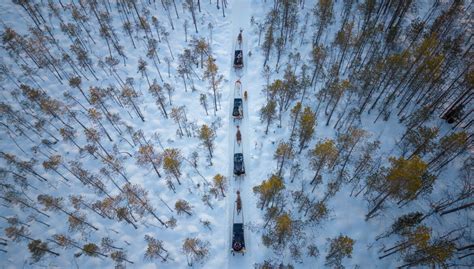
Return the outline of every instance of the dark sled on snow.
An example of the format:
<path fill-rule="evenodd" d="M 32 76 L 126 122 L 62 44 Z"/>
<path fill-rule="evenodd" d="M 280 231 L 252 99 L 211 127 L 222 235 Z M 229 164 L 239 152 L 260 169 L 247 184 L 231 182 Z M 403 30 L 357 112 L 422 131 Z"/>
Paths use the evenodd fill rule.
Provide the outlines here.
<path fill-rule="evenodd" d="M 234 156 L 234 167 L 233 171 L 234 175 L 238 176 L 245 175 L 245 169 L 244 162 L 244 158 L 242 153 L 235 153 Z"/>
<path fill-rule="evenodd" d="M 232 247 L 231 251 L 234 256 L 236 254 L 234 253 L 239 253 L 243 255 L 245 254 L 245 245 L 244 234 L 243 223 L 234 223 L 233 225 L 232 238 Z"/>
<path fill-rule="evenodd" d="M 241 98 L 235 98 L 234 101 L 232 113 L 232 115 L 234 118 L 235 119 L 241 119 L 243 116 L 243 102 Z"/>
<path fill-rule="evenodd" d="M 241 50 L 235 50 L 234 59 L 234 67 L 237 68 L 242 68 L 243 66 L 243 51 Z"/>

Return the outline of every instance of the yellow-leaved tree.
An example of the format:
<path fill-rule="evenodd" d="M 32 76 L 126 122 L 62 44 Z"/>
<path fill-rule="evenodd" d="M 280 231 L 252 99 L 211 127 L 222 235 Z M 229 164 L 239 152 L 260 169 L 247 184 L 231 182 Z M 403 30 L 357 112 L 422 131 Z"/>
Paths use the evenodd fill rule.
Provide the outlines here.
<path fill-rule="evenodd" d="M 263 210 L 264 207 L 269 204 L 274 202 L 279 193 L 285 188 L 282 178 L 276 175 L 272 175 L 268 180 L 263 180 L 261 184 L 253 187 L 253 189 L 254 193 L 258 195 L 259 199 L 258 206 Z"/>
<path fill-rule="evenodd" d="M 183 158 L 179 149 L 173 148 L 168 148 L 164 150 L 163 155 L 163 168 L 167 174 L 173 175 L 176 179 L 179 185 L 181 185 L 180 180 L 179 181 L 181 174 L 181 167 Z"/>
<path fill-rule="evenodd" d="M 214 146 L 214 141 L 216 136 L 214 130 L 205 124 L 201 126 L 199 133 L 199 140 L 200 138 L 202 144 L 208 151 L 209 155 L 209 159 L 210 165 L 212 165 L 212 161 Z"/>
<path fill-rule="evenodd" d="M 326 256 L 326 265 L 335 268 L 343 268 L 341 263 L 343 258 L 346 257 L 350 258 L 352 254 L 353 248 L 355 242 L 352 238 L 343 235 L 339 235 L 338 237 L 332 239 L 328 239 L 329 245 L 329 249 Z"/>
<path fill-rule="evenodd" d="M 373 207 L 366 216 L 366 219 L 372 218 L 381 207 L 386 199 L 390 197 L 399 201 L 412 200 L 418 196 L 419 192 L 427 188 L 433 184 L 435 177 L 429 174 L 428 173 L 428 166 L 420 157 L 415 155 L 412 159 L 406 159 L 402 157 L 397 158 L 391 157 L 389 160 L 391 167 L 387 170 L 383 170 L 385 174 L 380 177 L 382 188 L 378 191 L 380 192 L 379 199 L 373 201 L 375 205 Z"/>
<path fill-rule="evenodd" d="M 225 197 L 226 183 L 226 179 L 223 175 L 219 174 L 216 174 L 213 178 L 213 182 L 214 188 L 219 190 L 220 191 L 222 196 Z"/>
<path fill-rule="evenodd" d="M 330 139 L 318 142 L 310 153 L 311 161 L 311 165 L 315 173 L 313 180 L 309 183 L 312 184 L 319 185 L 316 183 L 322 181 L 318 179 L 319 174 L 324 167 L 332 167 L 336 161 L 338 156 L 338 151 L 335 145 L 334 140 Z M 313 190 L 314 192 L 314 187 Z"/>

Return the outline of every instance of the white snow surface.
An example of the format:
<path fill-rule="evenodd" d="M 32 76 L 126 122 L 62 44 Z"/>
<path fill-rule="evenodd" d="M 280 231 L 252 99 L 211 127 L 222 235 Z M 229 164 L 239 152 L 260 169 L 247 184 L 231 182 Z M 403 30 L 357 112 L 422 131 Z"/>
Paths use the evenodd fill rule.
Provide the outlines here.
<path fill-rule="evenodd" d="M 266 80 L 261 75 L 264 57 L 258 45 L 258 31 L 250 25 L 250 17 L 262 21 L 274 1 L 242 0 L 229 1 L 224 18 L 221 9 L 217 10 L 214 1 L 201 0 L 201 13 L 197 12 L 199 33 L 195 33 L 190 13 L 181 6 L 182 1 L 177 1 L 180 19 L 172 12 L 175 28 L 173 32 L 159 1 L 149 6 L 150 14 L 158 16 L 170 33 L 169 38 L 175 59 L 187 45 L 184 39 L 184 18 L 189 22 L 189 35 L 210 39 L 207 23 L 213 23 L 212 54 L 224 79 L 220 89 L 221 93 L 220 108 L 214 116 L 212 104 L 212 91 L 206 81 L 195 79 L 196 92 L 184 91 L 182 80 L 177 73 L 177 60 L 172 61 L 170 78 L 163 58 L 171 56 L 165 43 L 160 43 L 161 72 L 165 81 L 175 86 L 172 102 L 174 107 L 186 106 L 188 120 L 198 125 L 215 123 L 216 135 L 213 165 L 209 166 L 206 158 L 207 150 L 201 146 L 197 137 L 178 137 L 176 133 L 178 126 L 170 119 L 164 119 L 148 90 L 147 81 L 136 71 L 139 57 L 149 61 L 148 69 L 150 80 L 159 77 L 146 55 L 146 45 L 144 41 L 134 48 L 119 24 L 115 28 L 128 59 L 126 65 L 121 62 L 117 68 L 120 76 L 135 78 L 135 88 L 142 92 L 140 108 L 146 118 L 143 123 L 134 114 L 132 119 L 123 108 L 114 108 L 129 125 L 142 130 L 147 138 L 152 140 L 156 149 L 162 150 L 153 134 L 159 134 L 163 148 L 179 148 L 186 158 L 195 150 L 200 156 L 198 169 L 209 183 L 216 173 L 226 175 L 228 184 L 226 198 L 212 199 L 213 210 L 200 200 L 210 187 L 187 162 L 183 164 L 182 185 L 176 185 L 176 194 L 169 190 L 163 178 L 158 178 L 153 169 L 139 167 L 132 157 L 125 160 L 126 173 L 133 183 L 139 184 L 147 190 L 149 198 L 158 215 L 166 220 L 173 216 L 178 220 L 176 229 L 165 229 L 150 215 L 138 221 L 136 230 L 124 222 L 107 220 L 85 209 L 88 221 L 100 229 L 82 234 L 76 233 L 70 236 L 79 241 L 99 243 L 103 236 L 114 238 L 116 245 L 124 248 L 133 264 L 127 264 L 127 268 L 189 268 L 181 247 L 185 237 L 195 237 L 211 243 L 209 256 L 204 262 L 195 264 L 193 268 L 219 269 L 223 268 L 248 269 L 265 260 L 294 264 L 295 268 L 324 268 L 324 258 L 327 248 L 326 239 L 344 234 L 356 240 L 352 258 L 344 260 L 344 265 L 350 268 L 394 268 L 400 264 L 395 255 L 382 260 L 378 260 L 380 244 L 372 246 L 376 236 L 384 232 L 397 215 L 428 206 L 422 202 L 416 202 L 408 208 L 399 209 L 393 206 L 382 215 L 366 222 L 367 203 L 361 198 L 350 197 L 351 186 L 345 186 L 329 201 L 330 219 L 306 232 L 306 241 L 317 245 L 321 253 L 318 259 L 303 257 L 302 263 L 294 263 L 289 253 L 278 256 L 261 243 L 262 211 L 256 206 L 257 200 L 252 188 L 273 173 L 277 167 L 273 155 L 279 141 L 289 136 L 289 117 L 284 117 L 282 129 L 272 125 L 268 135 L 264 135 L 265 126 L 261 122 L 258 112 L 266 100 L 262 92 Z M 49 246 L 60 253 L 60 257 L 49 256 L 37 263 L 31 264 L 26 241 L 16 243 L 8 242 L 7 253 L 0 252 L 0 268 L 113 268 L 113 261 L 109 258 L 81 256 L 74 258 L 75 249 L 63 250 L 50 241 Z M 80 194 L 92 201 L 98 197 L 74 178 L 68 186 L 57 179 L 56 175 L 41 168 L 41 162 L 46 159 L 41 155 L 24 154 L 14 145 L 3 129 L 0 133 L 0 150 L 14 154 L 25 160 L 34 155 L 40 162 L 35 166 L 50 182 L 49 190 L 44 183 L 31 181 L 39 189 L 28 191 L 35 203 L 37 195 L 44 193 L 64 197 L 67 205 L 67 195 Z M 397 137 L 403 130 L 396 120 L 373 122 L 372 115 L 368 115 L 362 125 L 371 135 L 371 139 L 382 139 L 380 159 L 390 157 Z M 247 251 L 244 256 L 230 254 L 231 225 L 237 189 L 241 191 Z M 31 21 L 20 7 L 9 1 L 0 1 L 0 22 L 25 34 Z M 52 226 L 47 228 L 32 221 L 29 229 L 32 236 L 45 241 L 56 233 L 69 233 L 65 214 L 50 212 L 51 218 L 40 218 Z M 89 171 L 97 173 L 102 165 L 87 154 L 79 154 L 74 146 L 61 142 L 56 149 L 67 162 L 80 158 Z M 145 260 L 143 256 L 146 249 L 145 235 L 150 235 L 164 242 L 164 246 L 169 252 L 171 259 L 166 262 Z M 71 90 L 66 80 L 62 86 L 46 70 L 41 70 L 37 77 L 39 84 L 60 101 L 65 90 Z M 231 116 L 234 93 L 234 83 L 238 78 L 242 84 L 242 91 L 248 91 L 248 100 L 244 102 L 244 118 L 235 122 Z M 240 29 L 243 31 L 244 69 L 236 71 L 232 65 L 236 39 Z M 177 199 L 186 199 L 193 207 L 193 216 L 177 215 L 166 208 L 160 198 L 173 207 Z M 233 152 L 243 150 L 247 175 L 237 180 L 233 175 Z M 96 81 L 89 75 L 89 81 L 83 80 L 83 87 L 115 85 L 115 80 L 96 66 L 100 80 Z M 333 128 L 324 126 L 325 119 L 320 117 L 310 148 L 319 140 L 335 136 Z M 109 53 L 107 46 L 97 33 L 92 59 L 95 65 Z M 17 216 L 24 222 L 28 214 L 17 208 L 2 206 L 0 212 L 2 216 Z M 66 49 L 71 41 L 60 31 L 57 19 L 52 18 L 55 36 Z M 293 183 L 286 182 L 289 189 L 299 189 L 303 181 L 311 178 L 312 172 L 304 166 L 305 172 Z M 18 68 L 3 48 L 0 52 L 1 61 L 19 76 Z M 114 133 L 114 141 L 122 151 L 134 154 L 138 148 L 131 148 Z M 465 221 L 454 216 L 430 224 L 437 227 Z M 199 102 L 199 93 L 208 93 L 209 111 L 208 117 Z M 1 86 L 2 99 L 13 101 L 7 90 L 13 87 L 12 83 Z M 242 143 L 239 147 L 235 141 L 236 125 L 241 127 Z M 435 191 L 440 193 L 448 187 L 446 181 L 438 182 Z M 281 77 L 287 57 L 282 56 L 280 74 L 272 74 L 273 79 Z M 336 28 L 332 26 L 324 36 L 329 44 Z M 300 51 L 303 60 L 309 60 L 309 45 Z M 306 1 L 307 5 L 301 12 L 302 17 L 313 7 L 313 1 Z M 445 174 L 454 175 L 460 164 L 454 163 Z M 303 104 L 315 108 L 314 97 L 309 97 Z M 25 138 L 21 146 L 28 149 L 35 145 Z M 212 231 L 203 226 L 199 220 L 210 220 Z M 316 195 L 322 197 L 326 184 L 322 184 Z M 86 104 L 80 93 L 76 89 L 74 96 Z M 0 220 L 1 231 L 9 225 L 4 220 Z M 24 83 L 33 83 L 26 77 L 18 77 Z M 79 137 L 79 144 L 86 145 L 85 137 Z M 107 188 L 115 191 L 111 182 L 106 181 Z M 392 238 L 385 241 L 386 244 L 396 243 Z M 107 148 L 111 150 L 113 144 L 106 142 Z M 303 153 L 298 159 L 303 160 L 307 157 Z M 114 7 L 111 14 L 118 15 Z M 116 17 L 113 22 L 121 22 Z M 287 179 L 290 172 L 286 169 Z M 86 116 L 79 116 L 86 121 Z"/>

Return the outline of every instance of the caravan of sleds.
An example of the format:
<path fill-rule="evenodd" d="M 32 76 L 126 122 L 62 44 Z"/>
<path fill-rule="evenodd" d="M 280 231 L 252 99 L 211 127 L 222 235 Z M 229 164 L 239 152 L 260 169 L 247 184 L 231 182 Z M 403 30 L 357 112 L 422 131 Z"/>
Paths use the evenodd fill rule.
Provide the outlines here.
<path fill-rule="evenodd" d="M 246 250 L 244 234 L 244 218 L 242 210 L 242 203 L 239 190 L 237 190 L 236 195 L 237 195 L 235 203 L 233 207 L 232 222 L 232 228 L 231 251 L 232 254 L 238 253 L 244 255 Z M 243 150 L 241 146 L 242 136 L 239 127 L 239 125 L 236 125 L 237 130 L 234 144 L 233 167 L 233 173 L 236 178 L 242 178 L 245 174 L 245 170 Z M 236 80 L 234 87 L 234 99 L 232 113 L 232 117 L 237 124 L 242 120 L 243 116 L 242 84 L 240 80 Z M 233 65 L 237 70 L 243 67 L 242 33 L 242 30 L 240 30 L 237 40 L 237 46 L 234 55 Z M 245 101 L 247 98 L 247 93 L 245 90 L 244 97 Z"/>

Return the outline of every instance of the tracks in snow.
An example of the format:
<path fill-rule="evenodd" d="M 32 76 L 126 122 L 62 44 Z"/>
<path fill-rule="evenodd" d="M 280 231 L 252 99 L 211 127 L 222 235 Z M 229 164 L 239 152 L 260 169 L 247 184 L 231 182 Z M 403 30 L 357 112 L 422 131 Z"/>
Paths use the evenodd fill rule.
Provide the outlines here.
<path fill-rule="evenodd" d="M 244 98 L 244 91 L 248 90 L 249 84 L 247 84 L 246 75 L 249 65 L 247 54 L 249 50 L 247 41 L 249 40 L 250 30 L 250 16 L 251 12 L 250 5 L 250 0 L 238 0 L 232 2 L 232 21 L 233 27 L 230 56 L 230 60 L 229 95 L 229 136 L 228 147 L 229 155 L 228 178 L 229 186 L 227 199 L 228 239 L 225 251 L 227 252 L 228 268 L 252 268 L 255 261 L 254 255 L 257 250 L 256 242 L 254 234 L 248 229 L 248 223 L 256 213 L 257 209 L 252 202 L 252 187 L 255 185 L 252 179 L 252 172 L 249 163 L 250 159 L 249 144 L 249 115 L 248 102 Z M 242 202 L 242 212 L 239 214 L 246 214 L 236 218 L 242 217 L 245 220 L 244 225 L 244 232 L 246 252 L 243 256 L 237 253 L 233 256 L 230 251 L 232 239 L 232 229 L 236 196 L 239 189 Z M 243 31 L 243 38 L 242 42 L 243 58 L 244 67 L 239 70 L 233 69 L 233 60 L 234 54 L 237 44 L 237 37 L 241 28 Z M 233 176 L 234 153 L 243 152 L 246 175 L 238 177 Z M 243 98 L 243 119 L 234 121 L 232 113 L 234 97 Z M 240 145 L 237 144 L 236 139 L 237 125 L 239 125 L 242 137 Z M 235 81 L 240 79 L 241 87 L 239 90 L 235 91 Z"/>

